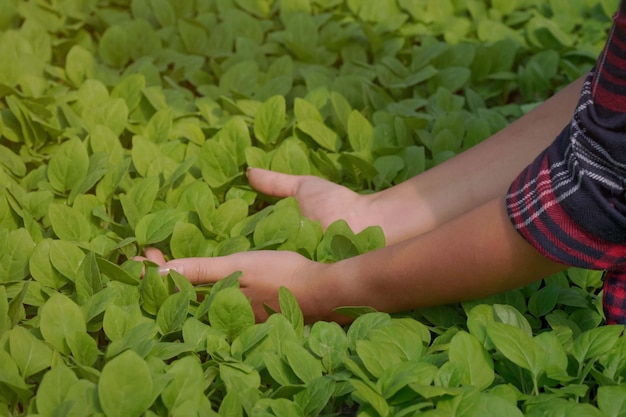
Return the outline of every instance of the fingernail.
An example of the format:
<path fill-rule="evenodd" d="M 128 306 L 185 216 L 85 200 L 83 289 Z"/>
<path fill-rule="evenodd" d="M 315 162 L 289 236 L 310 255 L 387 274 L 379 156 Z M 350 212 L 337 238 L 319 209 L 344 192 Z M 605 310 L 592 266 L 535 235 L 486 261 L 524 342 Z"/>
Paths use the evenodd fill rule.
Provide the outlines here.
<path fill-rule="evenodd" d="M 170 272 L 171 268 L 167 267 L 159 267 L 158 269 L 158 273 L 162 276 L 166 276 Z"/>

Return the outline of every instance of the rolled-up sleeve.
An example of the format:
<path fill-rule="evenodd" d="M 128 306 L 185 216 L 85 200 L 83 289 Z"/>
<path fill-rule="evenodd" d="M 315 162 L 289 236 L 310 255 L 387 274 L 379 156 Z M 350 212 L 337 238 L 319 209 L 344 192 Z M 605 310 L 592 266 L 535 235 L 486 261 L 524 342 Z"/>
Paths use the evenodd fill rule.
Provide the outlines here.
<path fill-rule="evenodd" d="M 551 145 L 530 164 L 512 183 L 507 194 L 507 209 L 512 223 L 516 229 L 532 246 L 549 259 L 567 265 L 590 269 L 606 270 L 603 301 L 607 323 L 626 323 L 626 20 L 622 1 L 606 46 L 595 67 L 586 78 L 579 102 L 571 121 Z"/>

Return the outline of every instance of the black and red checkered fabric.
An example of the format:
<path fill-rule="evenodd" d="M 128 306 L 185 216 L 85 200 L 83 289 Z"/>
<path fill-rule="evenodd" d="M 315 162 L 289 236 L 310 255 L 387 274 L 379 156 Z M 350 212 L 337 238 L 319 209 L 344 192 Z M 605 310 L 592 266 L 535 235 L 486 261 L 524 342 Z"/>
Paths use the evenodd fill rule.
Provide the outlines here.
<path fill-rule="evenodd" d="M 586 78 L 575 113 L 570 123 L 544 152 L 517 177 L 510 187 L 507 197 L 507 207 L 512 224 L 526 240 L 546 257 L 563 264 L 589 269 L 605 270 L 603 302 L 607 323 L 626 323 L 626 18 L 626 0 L 622 0 L 606 45 L 595 66 Z"/>

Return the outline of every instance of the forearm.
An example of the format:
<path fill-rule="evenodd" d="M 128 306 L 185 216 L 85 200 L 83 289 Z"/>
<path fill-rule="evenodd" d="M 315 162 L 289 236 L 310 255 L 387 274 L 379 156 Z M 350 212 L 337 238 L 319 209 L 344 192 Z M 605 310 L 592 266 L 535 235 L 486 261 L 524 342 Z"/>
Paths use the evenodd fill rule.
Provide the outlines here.
<path fill-rule="evenodd" d="M 323 300 L 317 300 L 318 305 L 324 305 L 326 312 L 336 307 L 350 305 L 369 305 L 381 311 L 393 312 L 466 300 L 497 293 L 524 285 L 565 269 L 565 265 L 553 262 L 542 256 L 515 231 L 508 218 L 503 198 L 496 198 L 474 210 L 453 220 L 430 232 L 385 248 L 329 265 L 316 283 L 325 288 Z"/>
<path fill-rule="evenodd" d="M 550 144 L 571 118 L 585 77 L 581 77 L 548 100 L 512 124 L 476 146 L 410 180 L 384 191 L 371 195 L 370 216 L 381 219 L 380 223 L 391 244 L 432 229 L 504 193 L 516 175 Z"/>

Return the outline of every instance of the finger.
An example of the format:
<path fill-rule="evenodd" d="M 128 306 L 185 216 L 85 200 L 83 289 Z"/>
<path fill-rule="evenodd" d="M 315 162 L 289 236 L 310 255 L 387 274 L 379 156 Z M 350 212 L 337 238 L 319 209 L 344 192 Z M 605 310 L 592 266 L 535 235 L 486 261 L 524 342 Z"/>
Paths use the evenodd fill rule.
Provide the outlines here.
<path fill-rule="evenodd" d="M 163 254 L 159 249 L 153 248 L 148 248 L 144 249 L 145 259 L 154 263 L 158 265 L 162 265 L 166 263 L 166 260 Z"/>
<path fill-rule="evenodd" d="M 173 270 L 184 276 L 193 284 L 214 283 L 235 272 L 242 268 L 237 268 L 237 264 L 234 254 L 228 256 L 209 258 L 204 257 L 192 258 L 183 258 L 170 261 L 163 264 L 159 269 L 160 274 L 166 274 Z"/>
<path fill-rule="evenodd" d="M 248 179 L 250 183 L 256 190 L 268 195 L 276 197 L 283 197 L 294 196 L 298 189 L 302 180 L 302 176 L 286 174 L 276 172 L 259 168 L 250 168 L 247 172 Z"/>

